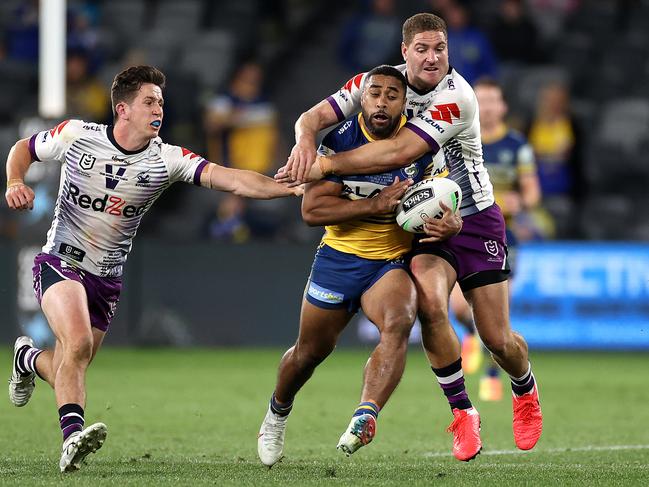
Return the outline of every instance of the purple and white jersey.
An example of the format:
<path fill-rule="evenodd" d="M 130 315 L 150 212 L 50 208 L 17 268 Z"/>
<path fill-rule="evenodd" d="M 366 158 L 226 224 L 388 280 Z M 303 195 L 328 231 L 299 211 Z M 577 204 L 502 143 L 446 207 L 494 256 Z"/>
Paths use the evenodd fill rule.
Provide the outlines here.
<path fill-rule="evenodd" d="M 67 120 L 50 130 L 34 134 L 29 141 L 29 148 L 32 158 L 37 161 L 58 161 L 63 164 L 53 221 L 48 233 L 43 252 L 55 255 L 95 275 L 113 277 L 120 276 L 142 217 L 164 190 L 177 181 L 200 185 L 200 174 L 208 161 L 186 149 L 163 143 L 160 138 L 155 138 L 141 150 L 129 151 L 120 147 L 115 140 L 112 127 L 78 120 Z"/>
<path fill-rule="evenodd" d="M 451 68 L 448 73 L 433 90 L 421 94 L 408 85 L 404 115 L 409 119 L 405 126 L 425 140 L 434 152 L 442 149 L 449 171 L 449 178 L 453 179 L 462 189 L 462 202 L 460 210 L 462 216 L 470 215 L 485 209 L 494 204 L 493 188 L 483 161 L 478 106 L 473 89 L 458 72 Z M 366 73 L 361 73 L 352 78 L 336 93 L 327 98 L 337 115 L 340 121 L 359 111 L 362 88 Z M 406 64 L 394 66 L 406 76 Z"/>

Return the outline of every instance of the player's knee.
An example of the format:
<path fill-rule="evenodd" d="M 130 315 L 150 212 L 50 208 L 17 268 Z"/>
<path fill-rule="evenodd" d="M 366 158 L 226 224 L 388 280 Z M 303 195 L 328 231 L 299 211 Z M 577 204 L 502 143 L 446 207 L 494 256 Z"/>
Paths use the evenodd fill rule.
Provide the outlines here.
<path fill-rule="evenodd" d="M 294 353 L 300 368 L 314 368 L 324 361 L 334 349 L 335 345 L 321 344 L 317 346 L 296 346 Z"/>
<path fill-rule="evenodd" d="M 416 311 L 414 310 L 407 310 L 387 316 L 385 321 L 381 329 L 381 339 L 394 339 L 400 341 L 406 340 L 407 341 L 414 323 L 416 316 Z"/>
<path fill-rule="evenodd" d="M 508 335 L 503 333 L 495 333 L 493 334 L 489 334 L 485 336 L 481 336 L 484 345 L 493 355 L 498 356 L 505 356 L 510 348 L 516 345 L 511 334 Z"/>
<path fill-rule="evenodd" d="M 75 362 L 84 363 L 89 363 L 92 357 L 93 342 L 91 334 L 78 336 L 65 342 L 63 351 L 66 358 Z"/>

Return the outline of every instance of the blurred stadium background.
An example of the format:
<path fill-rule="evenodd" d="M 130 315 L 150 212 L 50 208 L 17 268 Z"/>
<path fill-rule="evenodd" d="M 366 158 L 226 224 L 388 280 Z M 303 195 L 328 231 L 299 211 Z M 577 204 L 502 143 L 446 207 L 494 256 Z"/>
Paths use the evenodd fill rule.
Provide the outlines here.
<path fill-rule="evenodd" d="M 534 348 L 649 348 L 649 199 L 647 195 L 649 135 L 649 39 L 649 2 L 645 0 L 491 0 L 464 2 L 449 0 L 358 0 L 212 0 L 67 0 L 67 106 L 60 119 L 74 117 L 110 123 L 109 87 L 115 73 L 131 63 L 152 63 L 168 74 L 163 139 L 187 147 L 215 161 L 272 174 L 285 160 L 293 140 L 292 126 L 301 112 L 336 89 L 353 74 L 381 63 L 399 63 L 400 25 L 407 16 L 420 11 L 436 11 L 447 18 L 450 28 L 451 62 L 469 79 L 491 74 L 503 83 L 510 108 L 509 123 L 529 135 L 536 152 L 544 195 L 542 207 L 519 223 L 526 240 L 520 248 L 512 311 L 514 326 L 525 333 Z M 301 223 L 298 201 L 248 202 L 178 185 L 163 196 L 143 222 L 127 267 L 125 292 L 107 343 L 132 344 L 287 345 L 294 336 L 301 292 L 321 230 Z M 40 163 L 33 166 L 28 176 L 37 193 L 36 208 L 29 214 L 13 213 L 0 204 L 0 304 L 5 311 L 0 341 L 10 343 L 20 328 L 46 344 L 51 338 L 31 292 L 31 261 L 49 227 L 58 183 L 59 167 Z M 14 142 L 56 122 L 38 115 L 38 63 L 39 1 L 3 0 L 0 4 L 0 149 L 5 155 Z M 350 331 L 344 343 L 357 343 L 364 338 Z M 559 123 L 547 122 L 548 110 Z"/>

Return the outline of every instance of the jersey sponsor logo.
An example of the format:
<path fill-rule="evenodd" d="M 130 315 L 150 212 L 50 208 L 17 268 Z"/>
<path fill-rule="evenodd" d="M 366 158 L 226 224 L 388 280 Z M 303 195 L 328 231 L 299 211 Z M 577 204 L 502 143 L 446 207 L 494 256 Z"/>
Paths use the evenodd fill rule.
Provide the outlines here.
<path fill-rule="evenodd" d="M 358 181 L 348 181 L 343 181 L 343 188 L 341 192 L 341 196 L 346 196 L 353 200 L 365 198 L 374 198 L 385 186 L 370 182 Z"/>
<path fill-rule="evenodd" d="M 454 80 L 449 78 L 447 81 L 447 85 L 449 90 L 455 90 Z"/>
<path fill-rule="evenodd" d="M 338 133 L 340 135 L 342 135 L 352 124 L 353 123 L 352 120 L 349 120 L 346 122 L 339 128 Z"/>
<path fill-rule="evenodd" d="M 58 252 L 63 255 L 66 255 L 75 260 L 79 262 L 82 262 L 86 254 L 86 252 L 69 244 L 61 243 L 59 247 Z M 62 267 L 64 267 L 64 261 L 61 262 Z"/>
<path fill-rule="evenodd" d="M 83 153 L 82 156 L 79 161 L 79 165 L 82 169 L 86 170 L 90 170 L 93 166 L 96 161 L 96 157 L 92 156 L 92 155 L 87 153 Z"/>
<path fill-rule="evenodd" d="M 452 124 L 453 122 L 453 118 L 460 119 L 460 109 L 456 103 L 447 104 L 433 105 L 437 110 L 428 110 L 434 120 L 443 121 Z"/>
<path fill-rule="evenodd" d="M 125 167 L 119 167 L 115 174 L 113 171 L 113 165 L 109 164 L 106 164 L 106 171 L 101 173 L 106 179 L 106 188 L 114 190 L 120 180 L 124 181 L 128 179 L 123 177 L 125 173 L 126 169 Z"/>
<path fill-rule="evenodd" d="M 312 282 L 309 282 L 308 295 L 319 301 L 324 302 L 331 304 L 338 304 L 344 302 L 344 294 L 342 293 L 336 292 L 320 286 Z"/>
<path fill-rule="evenodd" d="M 83 125 L 83 129 L 91 131 L 95 131 L 97 132 L 101 131 L 101 127 L 97 125 Z"/>
<path fill-rule="evenodd" d="M 80 188 L 71 183 L 66 194 L 66 199 L 83 209 L 90 209 L 97 212 L 107 213 L 111 215 L 129 218 L 142 215 L 148 208 L 150 201 L 148 201 L 143 205 L 138 207 L 128 204 L 123 198 L 113 195 L 106 194 L 101 197 L 93 198 L 89 195 L 81 192 Z"/>
<path fill-rule="evenodd" d="M 425 122 L 429 125 L 436 129 L 440 134 L 444 134 L 445 130 L 441 125 L 429 117 L 428 117 L 424 114 L 428 112 L 421 112 L 417 117 Z"/>
<path fill-rule="evenodd" d="M 121 163 L 125 162 L 126 159 L 125 158 L 121 158 L 115 155 L 113 155 L 111 159 L 115 162 Z"/>

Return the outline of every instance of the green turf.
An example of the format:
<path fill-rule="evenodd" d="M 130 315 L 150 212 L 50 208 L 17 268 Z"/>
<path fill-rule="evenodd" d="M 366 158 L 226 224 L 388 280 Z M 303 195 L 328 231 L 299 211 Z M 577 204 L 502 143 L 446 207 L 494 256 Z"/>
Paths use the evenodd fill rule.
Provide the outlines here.
<path fill-rule="evenodd" d="M 420 350 L 413 347 L 402 383 L 380 417 L 375 442 L 346 459 L 334 448 L 358 400 L 362 368 L 369 351 L 337 351 L 322 365 L 298 397 L 288 427 L 284 461 L 269 470 L 261 466 L 256 457 L 256 434 L 273 387 L 280 350 L 141 350 L 105 348 L 89 369 L 87 422 L 104 421 L 110 430 L 106 445 L 78 472 L 64 476 L 58 474 L 60 435 L 52 391 L 40 382 L 30 403 L 20 410 L 3 399 L 0 408 L 0 483 L 4 485 L 211 485 L 253 486 L 378 485 L 649 485 L 649 356 L 645 354 L 598 354 L 536 353 L 532 361 L 541 385 L 541 397 L 545 418 L 545 431 L 536 449 L 527 453 L 515 452 L 511 432 L 511 407 L 509 399 L 499 403 L 476 403 L 482 415 L 484 453 L 468 464 L 458 462 L 450 456 L 450 437 L 444 430 L 452 418 Z M 472 398 L 477 398 L 477 376 L 467 378 Z M 10 364 L 10 350 L 0 352 L 1 363 Z"/>

